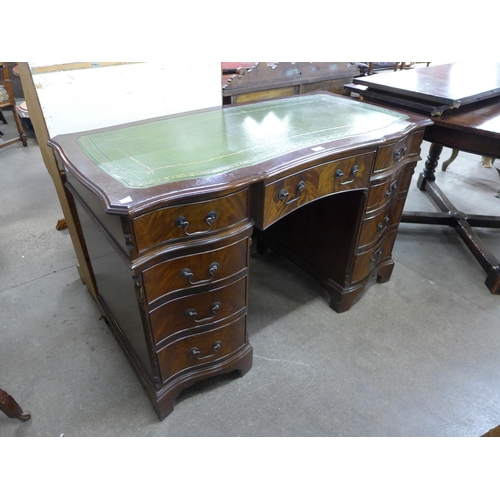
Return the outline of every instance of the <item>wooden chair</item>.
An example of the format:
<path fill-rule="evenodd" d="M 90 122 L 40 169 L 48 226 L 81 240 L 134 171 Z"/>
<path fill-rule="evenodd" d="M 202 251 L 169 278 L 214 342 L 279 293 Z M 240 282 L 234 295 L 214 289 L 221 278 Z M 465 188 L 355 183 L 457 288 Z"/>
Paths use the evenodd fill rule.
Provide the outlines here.
<path fill-rule="evenodd" d="M 0 66 L 3 70 L 3 79 L 2 83 L 8 94 L 9 100 L 0 103 L 0 118 L 4 124 L 7 122 L 1 110 L 11 106 L 16 125 L 20 136 L 0 143 L 0 149 L 18 141 L 22 142 L 23 146 L 27 146 L 27 138 L 24 132 L 21 121 L 16 109 L 15 98 L 13 92 L 7 63 L 0 63 Z"/>
<path fill-rule="evenodd" d="M 21 421 L 25 421 L 30 420 L 31 416 L 30 412 L 23 411 L 22 409 L 12 396 L 11 396 L 0 388 L 0 410 L 4 413 L 10 418 L 15 418 Z"/>

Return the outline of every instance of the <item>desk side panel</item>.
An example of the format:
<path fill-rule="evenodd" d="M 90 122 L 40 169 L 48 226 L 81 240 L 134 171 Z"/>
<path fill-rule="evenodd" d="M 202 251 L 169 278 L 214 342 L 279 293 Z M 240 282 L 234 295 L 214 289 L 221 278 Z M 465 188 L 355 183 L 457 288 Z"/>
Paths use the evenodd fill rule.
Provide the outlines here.
<path fill-rule="evenodd" d="M 134 279 L 134 273 L 123 257 L 111 243 L 86 206 L 76 197 L 75 202 L 79 220 L 84 236 L 97 288 L 98 300 L 108 319 L 113 325 L 118 327 L 118 336 L 123 343 L 128 353 L 134 361 L 139 361 L 140 365 L 151 378 L 155 378 L 152 372 L 150 350 L 145 336 L 145 332 L 138 294 L 139 290 Z"/>

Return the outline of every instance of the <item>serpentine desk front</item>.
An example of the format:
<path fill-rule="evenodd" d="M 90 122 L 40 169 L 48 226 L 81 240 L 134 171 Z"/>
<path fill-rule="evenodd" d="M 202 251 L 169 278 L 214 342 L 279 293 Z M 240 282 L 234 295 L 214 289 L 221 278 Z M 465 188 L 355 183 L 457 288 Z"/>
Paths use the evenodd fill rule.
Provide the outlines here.
<path fill-rule="evenodd" d="M 332 308 L 338 312 L 348 311 L 357 295 L 375 278 L 381 283 L 389 279 L 394 265 L 391 255 L 410 180 L 419 157 L 423 131 L 431 120 L 326 93 L 317 93 L 186 113 L 88 132 L 58 136 L 48 143 L 55 151 L 70 206 L 74 213 L 98 292 L 98 302 L 115 335 L 130 358 L 146 388 L 160 420 L 170 413 L 180 392 L 200 379 L 237 370 L 243 375 L 252 365 L 252 351 L 246 326 L 248 278 L 251 237 L 256 237 L 259 251 L 269 246 L 281 251 L 317 278 L 329 292 Z"/>

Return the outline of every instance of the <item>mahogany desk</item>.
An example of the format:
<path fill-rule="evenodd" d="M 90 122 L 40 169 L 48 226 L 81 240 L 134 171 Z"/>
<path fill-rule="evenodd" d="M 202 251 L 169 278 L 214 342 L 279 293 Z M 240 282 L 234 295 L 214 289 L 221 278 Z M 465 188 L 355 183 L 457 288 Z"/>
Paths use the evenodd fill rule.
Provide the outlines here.
<path fill-rule="evenodd" d="M 484 63 L 478 64 L 454 63 L 354 79 L 350 89 L 369 101 L 387 104 L 400 109 L 410 109 L 431 116 L 434 124 L 425 130 L 424 139 L 432 143 L 424 170 L 419 176 L 418 187 L 427 192 L 441 212 L 435 213 L 409 212 L 403 214 L 401 222 L 428 224 L 448 225 L 454 228 L 471 251 L 486 273 L 485 283 L 492 294 L 500 294 L 500 263 L 479 238 L 473 227 L 485 227 L 500 228 L 500 217 L 466 214 L 458 210 L 439 188 L 435 181 L 435 172 L 443 146 L 483 156 L 500 158 L 500 63 Z"/>
<path fill-rule="evenodd" d="M 98 294 L 98 302 L 115 335 L 131 359 L 161 420 L 171 412 L 178 393 L 198 380 L 236 370 L 243 374 L 252 366 L 252 352 L 246 327 L 248 276 L 251 237 L 256 237 L 260 251 L 269 246 L 280 250 L 319 280 L 331 296 L 330 307 L 339 312 L 348 310 L 356 297 L 374 279 L 387 282 L 393 269 L 392 250 L 411 177 L 419 156 L 424 129 L 431 120 L 408 113 L 388 110 L 356 100 L 327 93 L 317 93 L 246 104 L 228 106 L 54 138 L 48 143 L 55 151 L 68 200 L 75 217 Z"/>

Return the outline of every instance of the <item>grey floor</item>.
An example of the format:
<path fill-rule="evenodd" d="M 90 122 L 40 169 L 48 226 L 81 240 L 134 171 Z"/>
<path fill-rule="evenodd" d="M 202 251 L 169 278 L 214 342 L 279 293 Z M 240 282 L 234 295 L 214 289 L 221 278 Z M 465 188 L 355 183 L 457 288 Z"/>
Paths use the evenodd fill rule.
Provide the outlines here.
<path fill-rule="evenodd" d="M 338 314 L 329 309 L 326 293 L 314 281 L 277 254 L 251 257 L 249 313 L 249 337 L 254 349 L 254 367 L 243 377 L 232 374 L 195 385 L 178 398 L 174 412 L 160 423 L 142 386 L 114 338 L 99 316 L 99 309 L 80 280 L 68 231 L 54 229 L 62 214 L 52 182 L 46 170 L 35 137 L 30 133 L 28 148 L 18 143 L 0 150 L 0 222 L 0 387 L 11 394 L 33 417 L 25 424 L 0 414 L 0 436 L 479 436 L 500 423 L 500 297 L 491 295 L 484 284 L 485 273 L 451 228 L 403 224 L 393 252 L 396 263 L 390 283 L 370 286 L 349 312 Z M 495 196 L 500 179 L 495 169 L 485 169 L 477 156 L 462 153 L 446 172 L 437 172 L 439 185 L 463 212 L 500 215 L 500 199 Z M 408 210 L 432 210 L 432 203 L 413 184 L 406 206 Z M 500 256 L 500 230 L 483 229 L 479 232 L 495 254 Z M 9 126 L 0 125 L 7 139 L 13 132 L 8 113 Z M 428 144 L 423 143 L 422 158 L 426 157 Z"/>

